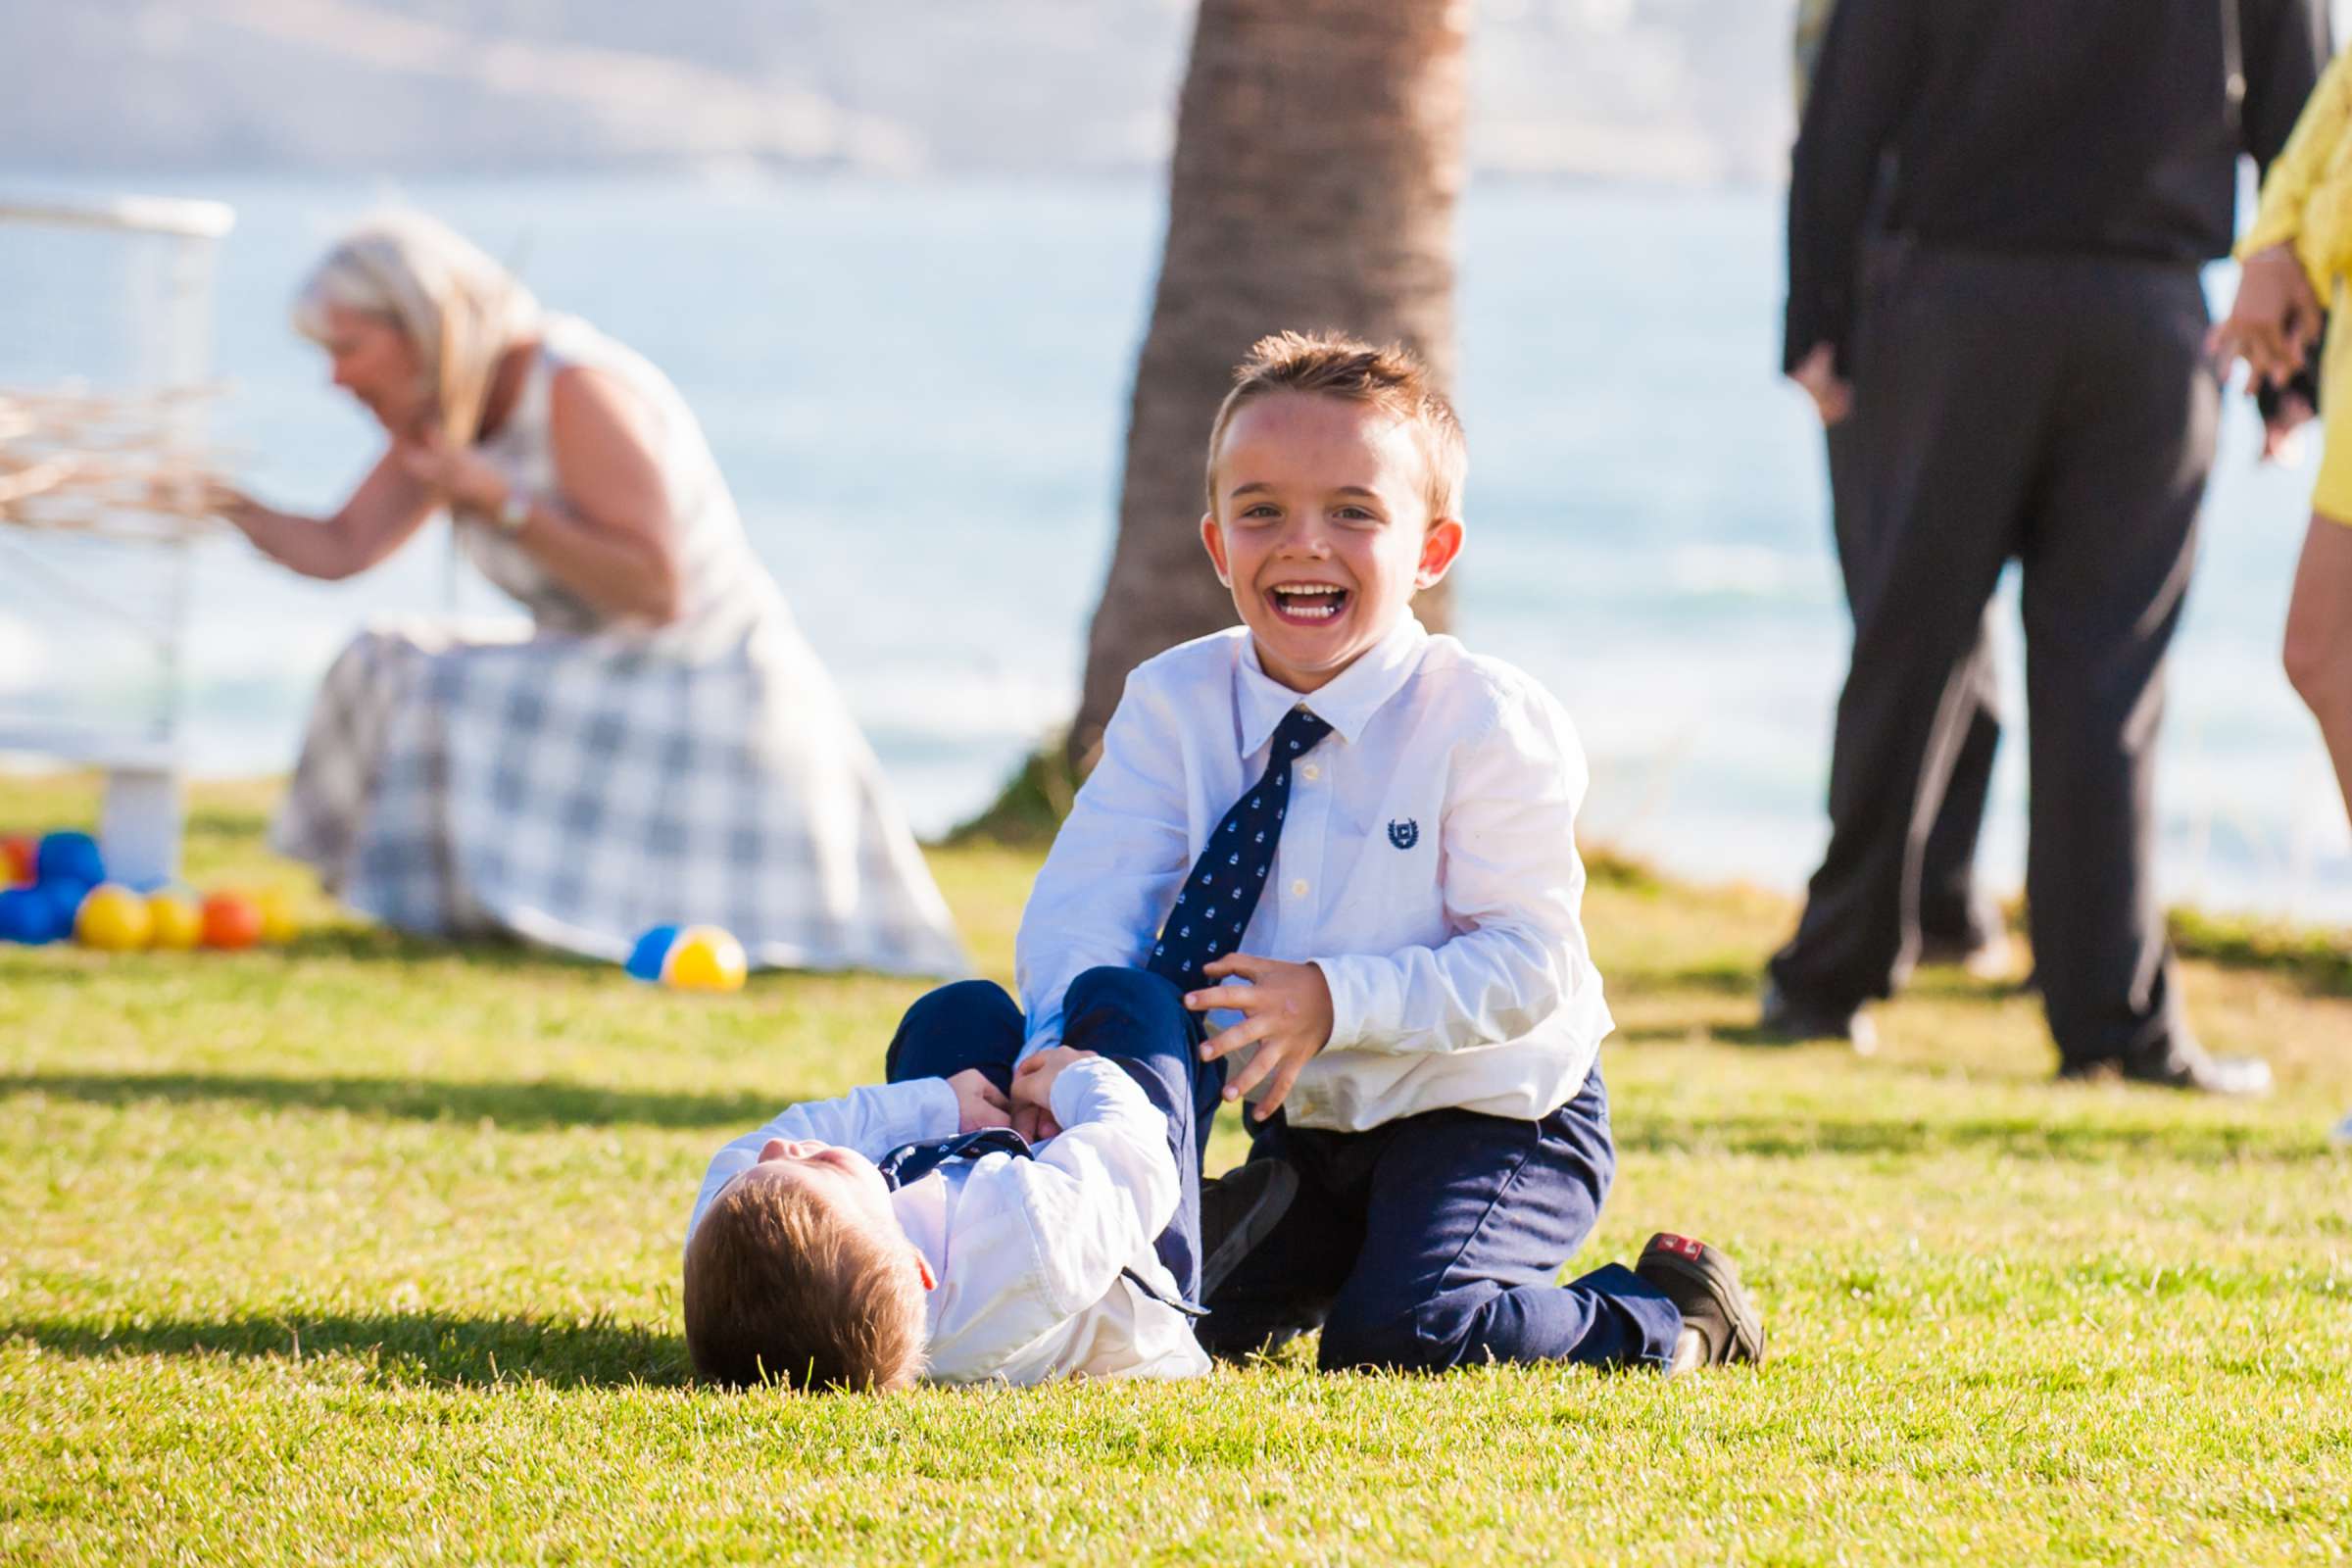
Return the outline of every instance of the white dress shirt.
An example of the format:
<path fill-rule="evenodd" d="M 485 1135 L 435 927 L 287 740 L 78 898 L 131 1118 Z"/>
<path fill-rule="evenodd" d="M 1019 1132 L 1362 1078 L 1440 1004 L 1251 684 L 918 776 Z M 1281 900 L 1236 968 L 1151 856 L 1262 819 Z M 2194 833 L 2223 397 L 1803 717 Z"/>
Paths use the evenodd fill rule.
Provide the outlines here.
<path fill-rule="evenodd" d="M 1179 1188 L 1165 1118 L 1125 1071 L 1107 1059 L 1073 1060 L 1054 1080 L 1051 1107 L 1063 1130 L 1025 1158 L 1002 1152 L 947 1163 L 892 1194 L 892 1211 L 931 1266 L 936 1283 L 926 1299 L 926 1379 L 946 1384 L 996 1380 L 1023 1386 L 1068 1376 L 1186 1378 L 1209 1369 L 1186 1316 L 1168 1303 L 1181 1294 L 1152 1246 L 1178 1207 Z M 752 1164 L 768 1139 L 812 1140 L 848 1147 L 875 1159 L 906 1144 L 955 1137 L 959 1129 L 955 1095 L 944 1080 L 933 1078 L 857 1089 L 841 1099 L 791 1106 L 764 1127 L 725 1146 L 711 1161 L 689 1220 L 689 1239 L 719 1189 Z M 1166 1298 L 1156 1299 L 1122 1272 L 1139 1274 Z"/>
<path fill-rule="evenodd" d="M 1264 774 L 1273 731 L 1289 710 L 1303 704 L 1334 729 L 1296 764 L 1275 862 L 1242 945 L 1248 955 L 1318 964 L 1331 992 L 1335 1024 L 1327 1048 L 1302 1069 L 1283 1107 L 1294 1125 L 1353 1131 L 1446 1106 L 1522 1119 L 1544 1116 L 1576 1094 L 1613 1023 L 1579 920 L 1586 876 L 1573 834 L 1589 774 L 1572 722 L 1555 699 L 1524 672 L 1425 630 L 1412 616 L 1319 691 L 1302 696 L 1266 676 L 1246 629 L 1211 634 L 1164 653 L 1131 672 L 1100 758 L 1054 843 L 1025 910 L 1016 946 L 1017 986 L 1030 1023 L 1024 1055 L 1060 1042 L 1062 997 L 1074 977 L 1096 965 L 1141 967 L 1198 854 L 1244 791 Z M 1240 1013 L 1208 1014 L 1210 1032 L 1239 1020 Z"/>

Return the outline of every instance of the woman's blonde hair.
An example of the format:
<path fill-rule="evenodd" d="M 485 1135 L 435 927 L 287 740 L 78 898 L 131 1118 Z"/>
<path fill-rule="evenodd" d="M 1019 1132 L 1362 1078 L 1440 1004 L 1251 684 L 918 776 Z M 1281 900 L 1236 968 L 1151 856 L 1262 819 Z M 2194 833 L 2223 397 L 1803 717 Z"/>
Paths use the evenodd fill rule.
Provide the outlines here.
<path fill-rule="evenodd" d="M 322 344 L 328 340 L 326 310 L 337 306 L 386 320 L 403 332 L 420 357 L 425 384 L 443 431 L 454 446 L 469 445 L 475 438 L 498 362 L 510 345 L 538 321 L 538 302 L 508 270 L 443 223 L 418 212 L 396 212 L 368 220 L 342 236 L 315 268 L 297 295 L 291 314 L 296 331 Z"/>

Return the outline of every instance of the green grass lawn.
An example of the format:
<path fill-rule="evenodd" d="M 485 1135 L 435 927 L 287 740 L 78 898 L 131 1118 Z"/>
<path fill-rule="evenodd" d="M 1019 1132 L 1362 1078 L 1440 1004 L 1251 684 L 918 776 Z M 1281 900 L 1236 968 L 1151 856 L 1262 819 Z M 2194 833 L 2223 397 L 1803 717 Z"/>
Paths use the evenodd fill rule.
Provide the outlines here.
<path fill-rule="evenodd" d="M 2123 1087 L 2057 1087 L 2034 1000 L 1936 973 L 1884 1014 L 1882 1055 L 1748 1047 L 1752 973 L 1791 917 L 1776 897 L 1667 887 L 1620 870 L 1594 887 L 1587 918 L 1622 1025 L 1605 1057 L 1624 1163 L 1583 1263 L 1626 1255 L 1662 1224 L 1732 1249 L 1763 1305 L 1775 1357 L 1767 1368 L 1678 1381 L 1556 1368 L 1484 1370 L 1438 1379 L 1317 1375 L 1295 1358 L 1188 1385 L 925 1392 L 890 1398 L 713 1395 L 687 1383 L 675 1287 L 681 1224 L 711 1149 L 792 1101 L 869 1081 L 913 984 L 868 977 L 765 977 L 733 999 L 667 996 L 596 965 L 400 940 L 327 915 L 289 952 L 108 957 L 69 949 L 0 949 L 0 1561 L 280 1560 L 1332 1561 L 2342 1561 L 2352 1549 L 2352 1166 L 2326 1131 L 2352 1103 L 2352 1012 L 2338 948 L 2226 934 L 2187 972 L 2191 1011 L 2212 1048 L 2268 1055 L 2281 1088 L 2264 1104 L 2215 1104 Z M 980 964 L 1003 978 L 1033 855 L 966 846 L 934 857 Z M 267 787 L 204 791 L 190 829 L 194 878 L 300 882 L 260 848 Z M 83 785 L 0 779 L 0 825 L 40 828 L 89 817 Z"/>

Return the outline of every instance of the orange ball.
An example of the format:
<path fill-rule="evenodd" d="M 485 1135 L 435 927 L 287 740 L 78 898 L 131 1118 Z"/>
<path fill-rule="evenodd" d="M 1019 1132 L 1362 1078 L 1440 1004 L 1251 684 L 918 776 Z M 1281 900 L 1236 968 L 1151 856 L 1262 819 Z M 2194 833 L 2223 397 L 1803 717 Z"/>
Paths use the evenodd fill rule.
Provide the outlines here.
<path fill-rule="evenodd" d="M 0 885 L 25 885 L 36 881 L 37 841 L 28 837 L 14 835 L 0 838 Z"/>
<path fill-rule="evenodd" d="M 262 911 L 254 899 L 240 893 L 219 892 L 206 897 L 202 906 L 203 940 L 206 947 L 219 950 L 232 951 L 250 948 L 260 941 L 263 931 Z"/>

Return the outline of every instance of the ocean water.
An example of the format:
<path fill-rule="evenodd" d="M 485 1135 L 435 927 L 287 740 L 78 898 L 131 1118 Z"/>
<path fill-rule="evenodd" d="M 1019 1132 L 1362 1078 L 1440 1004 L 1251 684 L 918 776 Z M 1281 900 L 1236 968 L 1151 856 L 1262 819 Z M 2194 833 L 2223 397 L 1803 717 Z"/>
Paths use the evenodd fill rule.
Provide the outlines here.
<path fill-rule="evenodd" d="M 845 691 L 919 828 L 935 833 L 972 811 L 1073 704 L 1083 638 L 1109 550 L 1129 377 L 1148 308 L 1162 217 L 1152 181 L 879 183 L 816 177 L 710 183 L 649 179 L 447 180 L 381 187 L 270 176 L 133 184 L 233 203 L 239 224 L 218 253 L 213 365 L 230 385 L 212 421 L 243 483 L 282 507 L 330 511 L 380 447 L 373 423 L 326 385 L 324 360 L 286 326 L 285 301 L 339 226 L 391 199 L 426 206 L 515 265 L 548 304 L 585 316 L 665 368 L 701 415 L 758 546 Z M 1472 189 L 1462 219 L 1460 402 L 1471 437 L 1470 542 L 1458 574 L 1460 634 L 1544 678 L 1572 709 L 1594 765 L 1588 834 L 1693 874 L 1795 888 L 1821 852 L 1828 739 L 1849 633 L 1829 554 L 1819 433 L 1800 396 L 1777 377 L 1781 211 L 1777 193 L 1493 185 Z M 2256 427 L 2234 399 L 2207 514 L 2203 558 L 2174 667 L 2160 792 L 2166 896 L 2304 918 L 2352 919 L 2352 848 L 2317 734 L 2278 672 L 2276 651 L 2311 473 L 2255 465 Z M 372 574 L 332 586 L 290 578 L 229 539 L 197 550 L 182 692 L 189 753 L 202 772 L 246 773 L 289 767 L 316 678 L 359 621 L 381 612 L 497 612 L 495 592 L 454 575 L 437 526 Z M 45 578 L 0 556 L 0 709 L 128 711 L 151 700 L 135 631 L 60 600 Z M 64 268 L 23 231 L 0 227 L 0 383 L 72 368 L 76 344 L 122 333 L 122 283 L 102 269 Z M 2003 752 L 1983 865 L 2006 889 L 2023 877 L 2023 724 Z M 153 568 L 120 555 L 78 569 L 137 612 L 166 602 Z M 2024 717 L 2015 629 L 2002 651 L 2013 714 Z M 0 190 L 85 189 L 21 172 Z"/>

